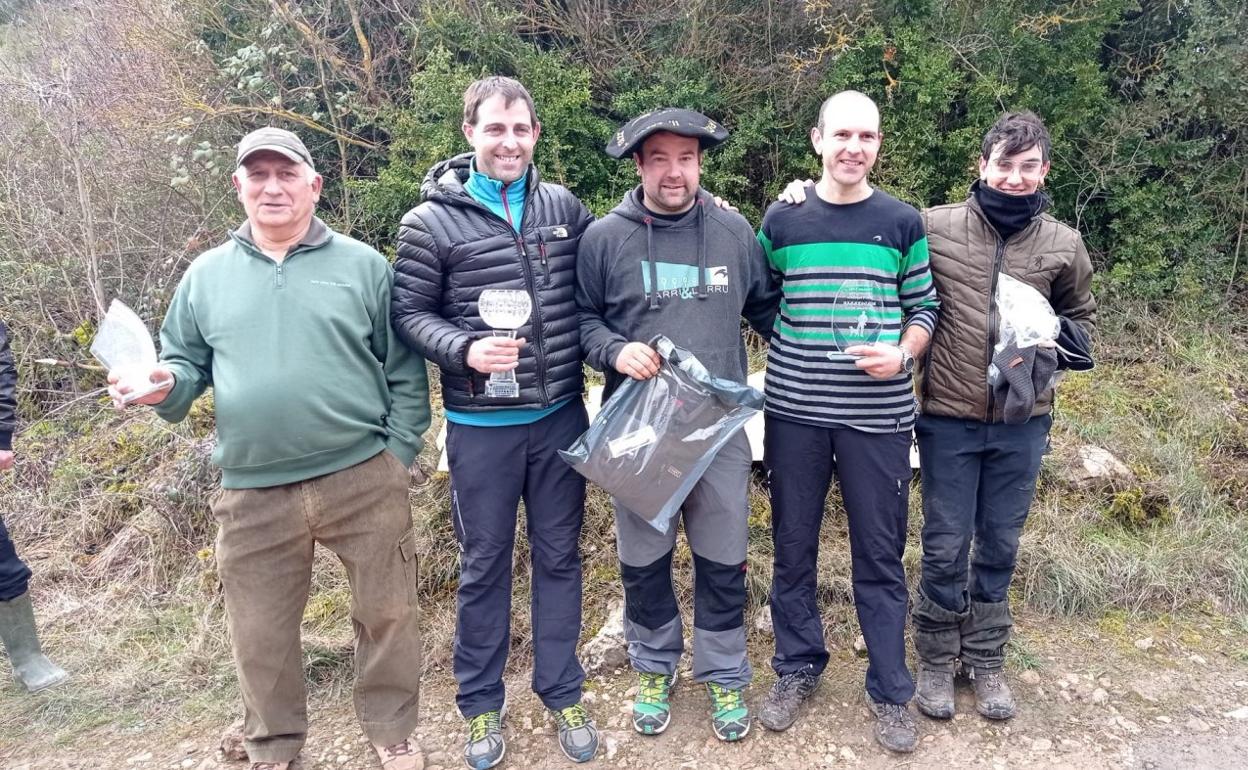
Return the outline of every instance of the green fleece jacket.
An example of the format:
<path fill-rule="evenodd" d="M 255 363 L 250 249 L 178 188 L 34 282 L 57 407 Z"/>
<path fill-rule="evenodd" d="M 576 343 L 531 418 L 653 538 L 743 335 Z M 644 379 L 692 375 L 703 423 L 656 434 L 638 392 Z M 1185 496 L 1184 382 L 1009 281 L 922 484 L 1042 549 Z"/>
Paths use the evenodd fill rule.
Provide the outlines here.
<path fill-rule="evenodd" d="M 315 218 L 307 234 L 279 265 L 253 245 L 248 224 L 232 233 L 229 241 L 197 257 L 182 278 L 161 328 L 162 361 L 176 376 L 176 385 L 155 411 L 168 422 L 180 421 L 206 387 L 213 386 L 218 442 L 212 460 L 221 467 L 223 488 L 260 488 L 295 482 L 341 470 L 389 448 L 405 466 L 412 463 L 430 419 L 425 362 L 395 338 L 388 321 L 393 272 L 384 257 L 367 245 L 332 231 Z"/>

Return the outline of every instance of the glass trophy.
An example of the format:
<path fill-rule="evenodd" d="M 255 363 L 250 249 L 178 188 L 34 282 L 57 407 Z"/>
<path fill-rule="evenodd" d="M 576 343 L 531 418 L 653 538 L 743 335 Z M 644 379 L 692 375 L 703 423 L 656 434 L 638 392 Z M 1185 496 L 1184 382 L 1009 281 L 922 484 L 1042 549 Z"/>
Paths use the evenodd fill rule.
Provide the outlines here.
<path fill-rule="evenodd" d="M 844 352 L 852 346 L 876 343 L 881 335 L 884 316 L 884 302 L 879 289 L 873 281 L 857 279 L 843 282 L 833 299 L 831 320 L 832 344 L 833 350 L 827 352 L 827 357 L 832 360 L 855 360 L 858 356 Z"/>
<path fill-rule="evenodd" d="M 490 326 L 495 336 L 515 338 L 517 330 L 528 322 L 532 309 L 532 301 L 527 291 L 519 290 L 488 289 L 481 292 L 478 301 L 478 312 L 483 321 Z M 491 398 L 515 398 L 519 396 L 519 387 L 514 370 L 503 372 L 492 372 L 486 384 L 485 395 Z"/>
<path fill-rule="evenodd" d="M 158 365 L 158 359 L 150 331 L 136 313 L 119 300 L 114 299 L 100 325 L 89 349 L 93 356 L 120 378 L 117 384 L 131 389 L 124 397 L 122 402 L 127 403 L 162 388 L 166 383 L 151 383 L 150 378 L 151 371 Z"/>

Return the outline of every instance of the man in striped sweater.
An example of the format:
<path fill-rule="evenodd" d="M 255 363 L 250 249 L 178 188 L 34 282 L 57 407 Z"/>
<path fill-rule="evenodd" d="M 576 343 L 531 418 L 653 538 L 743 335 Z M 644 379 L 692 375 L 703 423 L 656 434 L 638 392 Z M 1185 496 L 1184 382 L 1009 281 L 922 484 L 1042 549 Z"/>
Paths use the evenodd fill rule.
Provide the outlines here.
<path fill-rule="evenodd" d="M 816 595 L 818 536 L 832 473 L 837 474 L 848 519 L 855 603 L 868 651 L 867 702 L 876 717 L 875 738 L 893 751 L 913 751 L 918 731 L 908 707 L 915 685 L 905 662 L 904 631 L 909 597 L 903 567 L 911 470 L 908 459 L 915 405 L 911 376 L 914 359 L 922 354 L 936 325 L 938 302 L 929 269 L 926 240 L 919 211 L 867 183 L 882 140 L 877 106 L 861 92 L 845 91 L 825 100 L 810 138 L 824 166 L 814 194 L 798 205 L 775 203 L 765 215 L 759 237 L 774 269 L 783 276 L 783 299 L 770 346 L 766 376 L 765 459 L 770 483 L 774 548 L 774 578 L 770 598 L 777 646 L 772 663 L 778 679 L 763 703 L 759 719 L 768 729 L 783 730 L 795 722 L 801 703 L 813 692 L 828 661 Z"/>

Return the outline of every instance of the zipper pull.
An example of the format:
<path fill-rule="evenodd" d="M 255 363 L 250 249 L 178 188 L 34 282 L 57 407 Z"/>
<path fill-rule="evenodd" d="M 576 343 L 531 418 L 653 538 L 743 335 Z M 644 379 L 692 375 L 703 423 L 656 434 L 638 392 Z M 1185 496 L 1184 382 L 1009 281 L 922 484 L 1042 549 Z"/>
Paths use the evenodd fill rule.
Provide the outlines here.
<path fill-rule="evenodd" d="M 543 268 L 544 280 L 544 286 L 549 287 L 551 278 L 548 260 L 547 249 L 546 244 L 539 231 L 538 235 L 539 243 L 539 250 L 540 260 Z"/>

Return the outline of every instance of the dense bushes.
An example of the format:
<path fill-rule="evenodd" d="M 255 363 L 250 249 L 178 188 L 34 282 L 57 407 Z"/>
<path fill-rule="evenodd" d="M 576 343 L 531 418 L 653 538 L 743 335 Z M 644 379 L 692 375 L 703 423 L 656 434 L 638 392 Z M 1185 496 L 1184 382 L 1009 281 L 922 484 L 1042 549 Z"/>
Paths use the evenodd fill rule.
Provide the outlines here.
<path fill-rule="evenodd" d="M 391 90 L 371 110 L 338 109 L 338 133 L 366 133 L 378 147 L 348 171 L 348 186 L 364 193 L 348 223 L 372 242 L 388 245 L 400 214 L 418 200 L 419 181 L 432 163 L 465 147 L 458 130 L 462 87 L 485 72 L 516 75 L 532 89 L 545 127 L 536 160 L 546 176 L 572 187 L 597 212 L 606 211 L 635 180 L 631 167 L 607 160 L 600 150 L 615 125 L 644 109 L 677 104 L 701 109 L 734 129 L 733 141 L 708 159 L 705 186 L 734 200 L 755 221 L 777 189 L 790 178 L 817 173 L 806 135 L 822 98 L 840 88 L 860 88 L 883 106 L 886 143 L 877 178 L 882 185 L 919 206 L 944 202 L 964 195 L 983 131 L 1003 109 L 1030 108 L 1046 117 L 1055 140 L 1055 164 L 1049 183 L 1057 215 L 1083 229 L 1101 269 L 1101 288 L 1150 301 L 1177 297 L 1215 303 L 1234 291 L 1248 191 L 1244 159 L 1248 93 L 1242 74 L 1248 14 L 1240 4 L 1210 2 L 1137 4 L 1121 0 L 969 2 L 732 2 L 500 2 L 480 4 L 439 0 L 403 16 L 403 50 L 390 57 Z M 303 95 L 298 109 L 320 116 L 333 113 L 333 103 L 316 104 L 318 91 L 296 85 L 320 62 L 296 41 L 284 47 L 286 65 L 255 84 L 271 100 L 286 91 Z M 366 95 L 349 72 L 322 90 L 347 106 Z M 238 55 L 229 37 L 215 40 L 218 55 Z M 227 92 L 222 99 L 252 103 L 255 97 Z M 360 11 L 380 22 L 396 11 Z M 304 10 L 306 23 L 334 23 Z"/>
<path fill-rule="evenodd" d="M 860 88 L 881 102 L 886 139 L 876 181 L 917 206 L 944 202 L 964 195 L 984 128 L 1004 109 L 1031 108 L 1047 119 L 1056 142 L 1050 185 L 1057 215 L 1082 229 L 1097 261 L 1099 290 L 1140 301 L 1194 300 L 1207 307 L 1238 295 L 1248 197 L 1248 82 L 1244 78 L 1248 12 L 1243 4 L 1217 0 L 1167 2 L 1104 0 L 971 2 L 804 0 L 648 0 L 360 2 L 356 0 L 194 0 L 174 10 L 160 3 L 96 0 L 84 4 L 16 4 L 0 44 L 1 100 L 12 142 L 0 146 L 0 255 L 6 303 L 35 315 L 15 322 L 29 329 L 51 319 L 62 342 L 108 297 L 120 293 L 157 321 L 169 285 L 185 263 L 237 216 L 227 188 L 233 142 L 247 127 L 274 122 L 302 132 L 327 179 L 322 213 L 336 225 L 387 249 L 401 213 L 418 201 L 420 181 L 431 164 L 466 147 L 459 132 L 462 87 L 484 73 L 514 74 L 531 87 L 545 127 L 536 160 L 545 175 L 572 188 L 597 212 L 606 211 L 636 180 L 630 164 L 611 161 L 600 151 L 615 125 L 644 109 L 674 104 L 701 109 L 733 129 L 733 141 L 709 156 L 703 182 L 755 220 L 784 181 L 818 172 L 806 135 L 822 98 L 840 88 Z"/>

